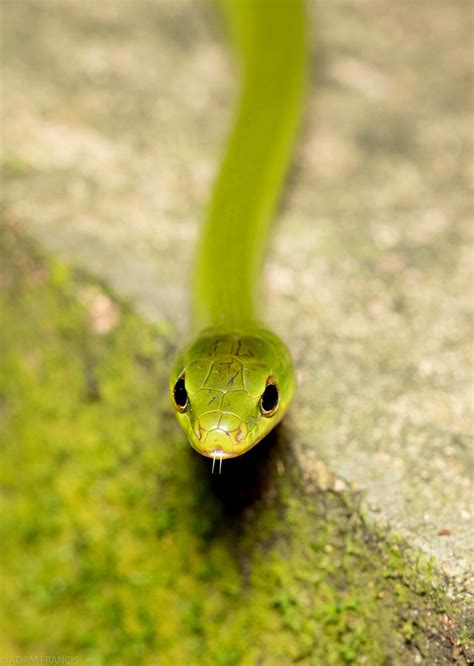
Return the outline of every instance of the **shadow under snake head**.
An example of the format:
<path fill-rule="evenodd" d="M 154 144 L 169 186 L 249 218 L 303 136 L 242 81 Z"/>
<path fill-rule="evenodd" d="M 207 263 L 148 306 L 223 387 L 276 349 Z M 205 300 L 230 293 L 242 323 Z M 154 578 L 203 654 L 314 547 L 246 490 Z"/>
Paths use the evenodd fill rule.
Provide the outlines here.
<path fill-rule="evenodd" d="M 170 382 L 170 389 L 177 416 L 193 447 L 201 454 L 216 459 L 236 457 L 252 448 L 281 420 L 292 397 L 295 386 L 295 378 L 291 358 L 283 342 L 273 333 L 262 328 L 244 329 L 229 333 L 213 328 L 203 331 L 190 347 L 185 350 L 177 360 Z"/>

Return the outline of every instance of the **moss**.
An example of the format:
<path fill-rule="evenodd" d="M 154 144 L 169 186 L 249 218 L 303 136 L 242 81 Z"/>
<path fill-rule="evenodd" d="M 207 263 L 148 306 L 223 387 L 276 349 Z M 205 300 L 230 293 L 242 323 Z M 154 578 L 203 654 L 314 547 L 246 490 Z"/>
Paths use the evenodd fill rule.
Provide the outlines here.
<path fill-rule="evenodd" d="M 3 627 L 7 637 L 0 646 L 1 655 L 77 655 L 83 664 L 264 664 L 407 664 L 420 654 L 431 663 L 467 663 L 467 630 L 449 599 L 436 588 L 436 575 L 429 561 L 412 561 L 403 545 L 373 535 L 360 517 L 355 496 L 302 490 L 301 475 L 287 451 L 285 430 L 241 459 L 224 464 L 223 476 L 210 475 L 209 462 L 197 456 L 184 442 L 168 406 L 167 372 L 173 349 L 169 334 L 144 322 L 87 277 L 42 257 L 6 225 L 1 231 L 1 334 L 0 413 L 2 512 Z M 119 312 L 106 332 L 94 322 L 91 294 Z"/>

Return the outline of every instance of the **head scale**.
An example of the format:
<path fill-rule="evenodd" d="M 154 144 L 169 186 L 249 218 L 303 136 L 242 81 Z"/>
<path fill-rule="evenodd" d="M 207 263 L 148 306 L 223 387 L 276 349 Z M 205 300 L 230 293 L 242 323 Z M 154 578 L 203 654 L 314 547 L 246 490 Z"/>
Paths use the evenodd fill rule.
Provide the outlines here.
<path fill-rule="evenodd" d="M 170 390 L 177 417 L 187 435 L 192 446 L 203 455 L 214 458 L 229 458 L 241 455 L 258 443 L 281 419 L 294 391 L 294 372 L 289 354 L 283 342 L 271 332 L 258 328 L 228 333 L 213 329 L 206 330 L 197 339 L 179 358 L 170 382 Z"/>

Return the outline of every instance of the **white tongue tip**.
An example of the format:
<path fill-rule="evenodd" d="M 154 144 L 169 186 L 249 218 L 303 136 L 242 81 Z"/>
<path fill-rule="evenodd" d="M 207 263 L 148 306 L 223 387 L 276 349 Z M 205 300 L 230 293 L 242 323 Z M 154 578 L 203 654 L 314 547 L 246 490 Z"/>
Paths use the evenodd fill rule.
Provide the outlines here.
<path fill-rule="evenodd" d="M 223 449 L 217 448 L 212 451 L 211 456 L 213 460 L 212 465 L 212 472 L 210 473 L 214 473 L 214 469 L 216 460 L 218 457 L 219 461 L 219 474 L 221 474 L 222 466 L 222 461 L 224 456 L 224 452 Z"/>

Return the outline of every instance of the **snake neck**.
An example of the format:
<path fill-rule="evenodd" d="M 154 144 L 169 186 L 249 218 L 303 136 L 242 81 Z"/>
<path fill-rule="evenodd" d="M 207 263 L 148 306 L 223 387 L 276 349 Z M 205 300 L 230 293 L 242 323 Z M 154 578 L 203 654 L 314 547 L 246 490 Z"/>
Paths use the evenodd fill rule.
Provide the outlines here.
<path fill-rule="evenodd" d="M 239 58 L 242 85 L 236 116 L 208 208 L 198 248 L 194 284 L 194 323 L 196 329 L 213 326 L 229 328 L 255 325 L 258 319 L 256 315 L 260 293 L 259 280 L 270 220 L 287 170 L 301 111 L 305 77 L 305 36 L 302 0 L 280 0 L 273 2 L 220 0 Z"/>

